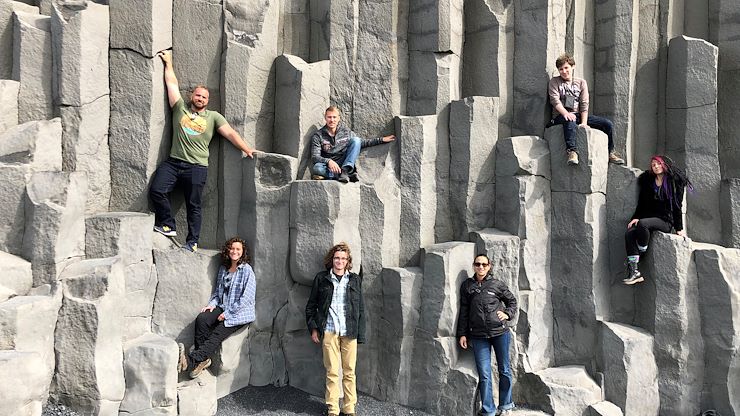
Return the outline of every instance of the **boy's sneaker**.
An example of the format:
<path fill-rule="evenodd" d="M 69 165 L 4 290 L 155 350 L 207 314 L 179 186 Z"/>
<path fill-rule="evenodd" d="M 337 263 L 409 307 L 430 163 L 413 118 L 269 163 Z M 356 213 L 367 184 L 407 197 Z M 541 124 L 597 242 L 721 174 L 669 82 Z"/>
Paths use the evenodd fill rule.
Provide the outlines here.
<path fill-rule="evenodd" d="M 168 237 L 175 237 L 177 236 L 177 232 L 169 227 L 170 226 L 160 226 L 154 225 L 153 230 Z"/>
<path fill-rule="evenodd" d="M 570 165 L 578 165 L 579 163 L 578 155 L 575 151 L 571 150 L 567 151 L 567 153 L 568 157 L 567 158 L 567 163 Z"/>
<path fill-rule="evenodd" d="M 198 248 L 198 243 L 193 243 L 189 242 L 182 246 L 183 249 L 194 253 L 197 252 Z"/>
<path fill-rule="evenodd" d="M 191 379 L 194 379 L 198 377 L 203 371 L 211 366 L 211 360 L 212 359 L 208 358 L 206 360 L 198 363 L 197 364 L 193 370 L 191 371 L 189 375 Z"/>
<path fill-rule="evenodd" d="M 609 153 L 609 163 L 611 163 L 619 165 L 622 165 L 626 162 L 615 152 L 613 151 Z"/>

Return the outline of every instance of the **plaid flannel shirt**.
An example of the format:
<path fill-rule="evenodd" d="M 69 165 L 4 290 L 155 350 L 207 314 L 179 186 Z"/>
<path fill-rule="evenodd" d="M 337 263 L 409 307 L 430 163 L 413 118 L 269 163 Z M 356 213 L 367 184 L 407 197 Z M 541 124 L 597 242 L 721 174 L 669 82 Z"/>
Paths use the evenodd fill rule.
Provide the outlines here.
<path fill-rule="evenodd" d="M 254 273 L 250 265 L 245 263 L 238 266 L 231 280 L 228 292 L 225 295 L 225 286 L 224 281 L 229 272 L 223 265 L 219 269 L 216 288 L 209 299 L 208 306 L 217 306 L 223 309 L 225 318 L 224 325 L 230 327 L 246 324 L 255 321 L 255 305 L 256 285 Z"/>
<path fill-rule="evenodd" d="M 325 331 L 334 333 L 340 336 L 345 336 L 347 332 L 346 316 L 347 290 L 349 279 L 349 274 L 347 271 L 344 276 L 337 276 L 330 270 L 330 277 L 334 288 L 333 295 L 329 310 Z"/>

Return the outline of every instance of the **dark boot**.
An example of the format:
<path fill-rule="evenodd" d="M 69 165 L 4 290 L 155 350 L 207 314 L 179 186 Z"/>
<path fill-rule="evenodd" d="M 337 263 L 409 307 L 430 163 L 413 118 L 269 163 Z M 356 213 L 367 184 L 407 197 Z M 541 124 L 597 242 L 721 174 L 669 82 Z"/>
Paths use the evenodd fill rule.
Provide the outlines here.
<path fill-rule="evenodd" d="M 343 183 L 347 183 L 350 181 L 349 174 L 349 168 L 347 167 L 342 167 L 341 173 L 339 175 L 337 179 L 339 182 Z"/>
<path fill-rule="evenodd" d="M 628 277 L 622 281 L 628 285 L 630 285 L 645 281 L 643 277 L 638 269 L 638 262 L 629 261 L 627 264 L 628 268 Z"/>

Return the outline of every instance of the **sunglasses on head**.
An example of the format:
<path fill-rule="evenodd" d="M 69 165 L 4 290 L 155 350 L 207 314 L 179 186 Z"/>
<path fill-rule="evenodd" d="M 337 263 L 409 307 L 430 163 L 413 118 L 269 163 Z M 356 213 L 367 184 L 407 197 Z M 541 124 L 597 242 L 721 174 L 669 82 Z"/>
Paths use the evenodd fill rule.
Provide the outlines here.
<path fill-rule="evenodd" d="M 474 262 L 473 265 L 477 267 L 486 267 L 490 264 L 488 263 Z"/>

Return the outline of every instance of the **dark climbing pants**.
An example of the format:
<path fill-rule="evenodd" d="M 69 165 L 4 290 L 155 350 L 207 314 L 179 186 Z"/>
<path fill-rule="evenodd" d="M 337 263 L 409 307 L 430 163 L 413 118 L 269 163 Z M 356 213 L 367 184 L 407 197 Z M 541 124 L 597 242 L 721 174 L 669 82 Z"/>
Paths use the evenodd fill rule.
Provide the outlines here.
<path fill-rule="evenodd" d="M 223 341 L 245 325 L 241 325 L 230 327 L 226 327 L 223 321 L 219 321 L 218 317 L 223 311 L 221 308 L 217 307 L 212 311 L 201 312 L 197 317 L 195 323 L 195 339 L 194 350 L 189 354 L 192 361 L 196 363 L 204 361 L 208 358 L 211 358 L 221 345 Z"/>
<path fill-rule="evenodd" d="M 649 242 L 651 231 L 657 230 L 667 233 L 671 231 L 672 227 L 668 222 L 656 217 L 640 219 L 636 225 L 628 229 L 625 235 L 625 240 L 627 255 L 630 256 L 639 255 L 646 250 Z"/>

